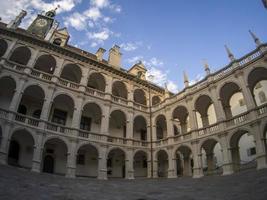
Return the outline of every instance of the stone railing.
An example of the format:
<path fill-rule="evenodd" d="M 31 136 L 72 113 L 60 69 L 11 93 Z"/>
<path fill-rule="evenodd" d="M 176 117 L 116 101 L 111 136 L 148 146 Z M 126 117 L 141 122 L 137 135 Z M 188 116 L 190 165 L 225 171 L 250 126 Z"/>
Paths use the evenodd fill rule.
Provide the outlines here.
<path fill-rule="evenodd" d="M 79 89 L 79 84 L 66 80 L 67 79 L 58 78 L 58 83 L 63 86 L 66 87 L 77 90 Z"/>
<path fill-rule="evenodd" d="M 135 108 L 139 110 L 146 111 L 148 111 L 148 107 L 146 105 L 140 104 L 136 102 L 133 103 L 134 107 Z"/>
<path fill-rule="evenodd" d="M 34 69 L 31 69 L 31 70 L 30 74 L 35 77 L 48 81 L 51 81 L 53 76 L 53 75 L 42 72 Z"/>
<path fill-rule="evenodd" d="M 85 89 L 86 94 L 99 97 L 104 98 L 105 98 L 105 92 L 102 92 L 102 91 L 87 87 L 86 86 L 86 91 Z"/>
<path fill-rule="evenodd" d="M 112 95 L 111 98 L 112 101 L 120 104 L 127 105 L 128 105 L 128 100 L 123 98 Z"/>

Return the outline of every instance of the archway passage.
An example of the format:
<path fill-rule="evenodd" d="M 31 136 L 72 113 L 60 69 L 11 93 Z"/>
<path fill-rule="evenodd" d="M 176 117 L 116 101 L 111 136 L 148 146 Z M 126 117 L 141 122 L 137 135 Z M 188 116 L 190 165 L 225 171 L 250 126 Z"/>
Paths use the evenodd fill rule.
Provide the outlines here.
<path fill-rule="evenodd" d="M 157 115 L 156 122 L 156 134 L 157 140 L 163 139 L 167 137 L 167 126 L 166 119 L 164 115 L 159 115 L 158 117 Z"/>
<path fill-rule="evenodd" d="M 110 115 L 109 128 L 109 132 L 111 136 L 117 137 L 126 138 L 126 118 L 125 114 L 122 111 L 118 110 L 114 110 Z"/>
<path fill-rule="evenodd" d="M 133 131 L 134 139 L 138 140 L 147 141 L 147 126 L 145 118 L 142 116 L 138 116 L 134 118 L 134 122 Z"/>
<path fill-rule="evenodd" d="M 252 134 L 245 130 L 240 130 L 233 134 L 230 140 L 230 144 L 232 159 L 233 167 L 234 171 L 238 171 L 244 169 L 242 168 L 247 168 L 256 167 L 256 160 L 255 162 L 256 155 L 256 146 L 254 137 Z"/>
<path fill-rule="evenodd" d="M 76 161 L 76 176 L 87 177 L 92 177 L 96 178 L 98 175 L 98 152 L 96 148 L 94 146 L 87 144 L 88 145 L 84 145 L 78 149 Z"/>
<path fill-rule="evenodd" d="M 20 46 L 22 47 L 17 47 L 13 52 L 10 57 L 9 60 L 19 64 L 26 65 L 27 65 L 27 64 L 31 57 L 31 52 L 29 48 L 28 47 Z"/>
<path fill-rule="evenodd" d="M 147 169 L 148 171 L 147 164 L 147 155 L 146 153 L 142 151 L 138 151 L 134 156 L 134 177 L 137 178 L 143 177 L 147 177 Z"/>
<path fill-rule="evenodd" d="M 218 174 L 222 174 L 223 170 L 222 172 L 223 158 L 222 151 L 220 143 L 214 139 L 208 139 L 202 144 L 201 148 L 202 162 L 203 174 L 208 175 Z"/>
<path fill-rule="evenodd" d="M 109 152 L 107 162 L 107 174 L 109 178 L 125 178 L 125 153 L 120 149 L 114 149 Z"/>
<path fill-rule="evenodd" d="M 180 129 L 182 134 L 183 134 L 187 133 L 189 128 L 188 117 L 188 111 L 186 107 L 182 106 L 177 106 L 174 110 L 172 115 L 173 119 L 173 122 L 176 126 L 175 125 L 176 129 L 176 133 L 179 132 L 179 127 Z M 174 135 L 176 135 L 175 133 Z M 175 128 L 174 129 L 175 131 Z"/>
<path fill-rule="evenodd" d="M 105 92 L 106 84 L 104 76 L 100 73 L 92 73 L 89 77 L 89 79 L 87 85 L 89 87 L 100 91 Z"/>
<path fill-rule="evenodd" d="M 168 175 L 168 154 L 165 152 L 167 151 L 161 150 L 157 153 L 158 171 L 158 177 L 167 177 Z"/>
<path fill-rule="evenodd" d="M 153 96 L 152 99 L 152 106 L 159 104 L 161 101 L 160 97 L 158 96 Z"/>
<path fill-rule="evenodd" d="M 134 100 L 135 102 L 143 105 L 147 105 L 146 101 L 146 97 L 145 92 L 141 89 L 136 89 L 134 92 Z"/>
<path fill-rule="evenodd" d="M 12 78 L 8 77 L 2 77 L 0 80 L 0 108 L 7 109 L 8 111 L 11 102 L 13 98 L 14 92 L 15 94 L 16 85 L 15 81 Z"/>
<path fill-rule="evenodd" d="M 18 130 L 13 133 L 10 141 L 8 155 L 8 164 L 30 169 L 32 166 L 32 162 L 34 147 L 34 140 L 32 136 L 28 131 L 24 130 Z"/>
<path fill-rule="evenodd" d="M 82 72 L 79 66 L 75 64 L 68 64 L 66 65 L 65 65 L 60 76 L 62 78 L 68 80 L 72 82 L 77 83 L 79 84 L 81 80 L 82 74 Z"/>
<path fill-rule="evenodd" d="M 228 119 L 232 118 L 232 117 L 247 111 L 246 103 L 245 103 L 243 95 L 240 88 L 236 83 L 230 82 L 231 83 L 227 83 L 221 88 L 220 93 L 220 97 L 222 105 L 223 106 L 226 117 Z"/>
<path fill-rule="evenodd" d="M 8 43 L 3 39 L 0 39 L 0 57 L 4 56 L 5 53 L 8 47 Z"/>
<path fill-rule="evenodd" d="M 112 95 L 114 95 L 114 96 L 126 99 L 128 98 L 128 93 L 126 85 L 122 82 L 121 81 L 117 81 L 113 83 L 112 88 Z"/>
<path fill-rule="evenodd" d="M 41 55 L 37 60 L 34 66 L 34 68 L 40 71 L 42 71 L 46 73 L 53 74 L 56 66 L 56 61 L 54 57 L 50 55 Z"/>
<path fill-rule="evenodd" d="M 186 146 L 180 146 L 176 151 L 175 155 L 176 159 L 176 172 L 177 176 L 192 176 L 193 169 L 193 165 L 192 152 L 190 148 Z"/>
<path fill-rule="evenodd" d="M 61 139 L 53 138 L 54 139 L 50 139 L 45 142 L 43 150 L 43 160 L 42 162 L 43 166 L 42 171 L 46 173 L 53 173 L 61 175 L 65 175 L 66 173 L 67 157 L 68 153 L 67 146 Z"/>
<path fill-rule="evenodd" d="M 253 95 L 255 101 L 257 106 L 259 106 L 267 103 L 267 69 L 262 67 L 260 67 L 255 69 L 251 72 L 250 73 L 248 77 L 248 85 L 252 95 Z"/>

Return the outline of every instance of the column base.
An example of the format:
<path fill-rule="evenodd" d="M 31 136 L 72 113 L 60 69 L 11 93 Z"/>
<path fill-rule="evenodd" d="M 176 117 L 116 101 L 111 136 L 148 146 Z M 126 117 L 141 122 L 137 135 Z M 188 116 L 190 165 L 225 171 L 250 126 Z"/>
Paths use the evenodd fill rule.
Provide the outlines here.
<path fill-rule="evenodd" d="M 223 168 L 223 174 L 221 175 L 225 176 L 230 175 L 234 173 L 232 164 L 230 163 L 226 163 L 228 164 L 224 164 L 222 168 Z"/>
<path fill-rule="evenodd" d="M 177 178 L 177 176 L 174 172 L 176 171 L 173 170 L 168 170 L 168 178 Z"/>
<path fill-rule="evenodd" d="M 69 178 L 75 178 L 76 177 L 75 172 L 76 172 L 76 168 L 70 167 L 68 167 L 67 170 L 66 176 L 64 177 Z"/>
<path fill-rule="evenodd" d="M 33 161 L 31 171 L 33 172 L 40 173 L 40 161 Z"/>
<path fill-rule="evenodd" d="M 107 180 L 108 179 L 107 176 L 107 170 L 106 169 L 103 169 L 99 170 L 99 173 L 97 179 L 102 180 Z"/>
<path fill-rule="evenodd" d="M 266 155 L 264 154 L 262 155 L 261 155 L 256 158 L 257 162 L 257 170 L 263 169 L 267 168 L 266 157 Z"/>
<path fill-rule="evenodd" d="M 127 176 L 126 174 L 126 179 L 129 179 L 130 180 L 134 179 L 134 172 L 132 171 L 128 171 Z"/>
<path fill-rule="evenodd" d="M 7 165 L 7 153 L 3 152 L 0 152 L 0 164 L 5 165 Z"/>
<path fill-rule="evenodd" d="M 203 174 L 203 170 L 200 168 L 194 168 L 193 173 L 193 178 L 200 178 L 204 176 Z"/>

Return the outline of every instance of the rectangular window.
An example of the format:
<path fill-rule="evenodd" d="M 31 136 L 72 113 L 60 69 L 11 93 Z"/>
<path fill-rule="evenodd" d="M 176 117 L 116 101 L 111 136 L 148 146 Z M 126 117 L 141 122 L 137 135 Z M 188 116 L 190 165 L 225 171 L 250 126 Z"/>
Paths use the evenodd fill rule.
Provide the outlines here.
<path fill-rule="evenodd" d="M 55 109 L 54 110 L 53 116 L 52 118 L 52 122 L 55 123 L 59 124 L 64 125 L 66 124 L 67 114 L 67 112 L 61 110 Z"/>
<path fill-rule="evenodd" d="M 256 155 L 256 148 L 254 147 L 247 149 L 247 155 L 250 156 Z"/>
<path fill-rule="evenodd" d="M 240 99 L 239 102 L 239 104 L 241 107 L 245 105 L 244 100 L 245 99 Z"/>
<path fill-rule="evenodd" d="M 85 163 L 85 154 L 78 154 L 77 157 L 77 164 L 82 165 L 86 164 Z"/>
<path fill-rule="evenodd" d="M 80 129 L 88 131 L 92 130 L 91 129 L 91 118 L 90 118 L 83 116 L 82 115 L 80 125 Z"/>

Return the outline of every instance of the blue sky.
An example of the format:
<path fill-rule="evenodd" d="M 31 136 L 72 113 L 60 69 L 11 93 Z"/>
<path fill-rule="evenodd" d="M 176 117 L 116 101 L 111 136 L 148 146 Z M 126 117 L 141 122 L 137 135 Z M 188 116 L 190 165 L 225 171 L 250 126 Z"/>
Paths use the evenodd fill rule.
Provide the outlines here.
<path fill-rule="evenodd" d="M 210 66 L 212 71 L 214 71 L 226 65 L 229 61 L 224 48 L 224 44 L 227 44 L 234 54 L 237 59 L 254 49 L 255 45 L 248 32 L 250 28 L 263 42 L 267 41 L 267 30 L 266 26 L 267 16 L 267 11 L 260 0 L 206 0 L 200 1 L 194 0 L 190 1 L 186 0 L 85 0 L 56 0 L 58 1 L 32 0 L 11 0 L 6 3 L 6 0 L 0 0 L 2 7 L 0 11 L 3 14 L 2 19 L 7 21 L 23 8 L 27 10 L 29 14 L 23 25 L 26 27 L 38 12 L 60 5 L 56 19 L 60 22 L 61 26 L 67 26 L 71 36 L 70 44 L 75 45 L 83 49 L 94 53 L 100 46 L 107 50 L 114 44 L 121 46 L 121 50 L 123 54 L 122 61 L 123 67 L 127 69 L 133 65 L 135 61 L 142 60 L 147 67 L 156 77 L 154 81 L 162 85 L 167 82 L 170 90 L 175 91 L 183 89 L 183 70 L 186 70 L 191 81 L 201 78 L 204 74 L 203 65 L 203 59 L 206 59 Z"/>

